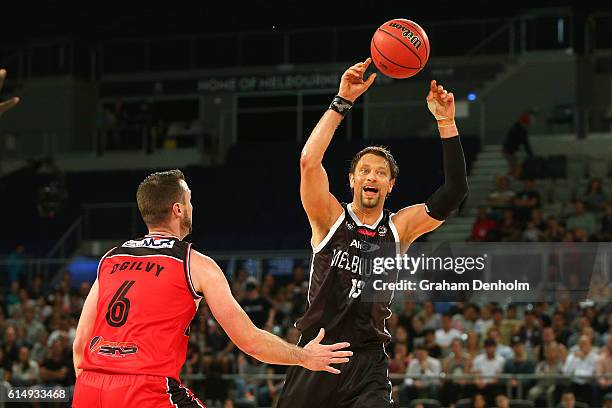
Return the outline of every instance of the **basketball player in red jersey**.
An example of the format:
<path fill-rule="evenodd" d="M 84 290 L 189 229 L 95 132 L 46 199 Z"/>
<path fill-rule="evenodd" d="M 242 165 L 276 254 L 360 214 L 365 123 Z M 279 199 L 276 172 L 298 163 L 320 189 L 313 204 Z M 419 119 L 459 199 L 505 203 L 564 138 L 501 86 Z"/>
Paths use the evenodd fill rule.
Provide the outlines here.
<path fill-rule="evenodd" d="M 388 360 L 383 347 L 391 338 L 385 327 L 385 321 L 392 314 L 389 308 L 393 293 L 378 294 L 369 298 L 363 294 L 372 293 L 372 271 L 367 269 L 375 258 L 393 258 L 421 235 L 439 227 L 452 211 L 458 207 L 467 194 L 467 184 L 465 160 L 454 119 L 454 95 L 432 80 L 426 102 L 437 122 L 443 151 L 445 182 L 425 203 L 408 206 L 393 214 L 384 208 L 385 200 L 394 187 L 399 170 L 394 158 L 386 148 L 370 146 L 357 153 L 349 167 L 348 178 L 353 194 L 352 203 L 342 204 L 329 190 L 329 184 L 322 160 L 336 129 L 357 98 L 373 84 L 376 73 L 364 80 L 364 73 L 372 60 L 368 59 L 351 67 L 342 76 L 338 94 L 313 130 L 302 151 L 300 163 L 301 175 L 301 200 L 311 226 L 313 254 L 310 273 L 307 312 L 295 323 L 301 334 L 300 344 L 304 345 L 316 337 L 319 326 L 326 329 L 325 339 L 331 342 L 349 341 L 354 354 L 339 376 L 308 372 L 298 367 L 288 369 L 278 408 L 324 407 L 367 408 L 392 407 L 391 384 L 388 378 Z M 395 282 L 399 271 L 389 271 L 387 278 Z"/>
<path fill-rule="evenodd" d="M 99 264 L 96 279 L 85 302 L 78 325 L 73 347 L 74 365 L 77 376 L 72 405 L 77 408 L 110 407 L 201 407 L 205 406 L 179 381 L 179 372 L 185 360 L 190 326 L 200 301 L 204 298 L 213 314 L 234 343 L 244 352 L 262 361 L 272 364 L 299 365 L 310 370 L 323 370 L 335 374 L 341 372 L 330 364 L 346 363 L 353 352 L 344 349 L 350 345 L 346 342 L 329 345 L 319 344 L 324 336 L 324 330 L 303 348 L 292 345 L 265 331 L 257 329 L 232 296 L 224 274 L 213 260 L 196 251 L 183 239 L 192 229 L 191 193 L 181 172 L 175 170 L 151 174 L 140 185 L 137 192 L 138 207 L 150 233 L 144 237 L 127 241 L 104 255 Z"/>

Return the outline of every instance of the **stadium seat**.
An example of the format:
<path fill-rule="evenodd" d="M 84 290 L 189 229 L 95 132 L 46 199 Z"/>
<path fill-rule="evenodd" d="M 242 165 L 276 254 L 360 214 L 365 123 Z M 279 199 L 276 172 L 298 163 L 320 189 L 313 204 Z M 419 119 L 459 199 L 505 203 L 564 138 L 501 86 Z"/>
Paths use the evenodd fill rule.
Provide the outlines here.
<path fill-rule="evenodd" d="M 425 408 L 438 408 L 442 407 L 440 401 L 432 399 L 414 399 L 416 400 L 412 400 L 409 406 L 411 408 L 412 408 L 418 405 L 418 404 L 422 404 Z"/>
<path fill-rule="evenodd" d="M 535 406 L 533 401 L 527 400 L 513 399 L 515 400 L 510 400 L 509 403 L 510 408 L 534 408 Z"/>
<path fill-rule="evenodd" d="M 459 400 L 458 400 L 456 404 L 455 403 L 455 408 L 468 408 L 472 407 L 472 399 L 470 398 L 464 398 Z"/>

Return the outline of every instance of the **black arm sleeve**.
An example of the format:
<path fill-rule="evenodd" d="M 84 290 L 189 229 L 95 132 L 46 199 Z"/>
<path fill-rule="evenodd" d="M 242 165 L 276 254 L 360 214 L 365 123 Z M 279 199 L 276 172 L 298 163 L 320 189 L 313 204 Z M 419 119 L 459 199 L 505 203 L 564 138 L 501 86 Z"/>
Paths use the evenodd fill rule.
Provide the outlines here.
<path fill-rule="evenodd" d="M 427 212 L 431 217 L 441 221 L 445 220 L 453 210 L 457 208 L 467 196 L 468 188 L 465 158 L 459 136 L 446 139 L 442 139 L 444 172 L 445 178 L 445 183 L 429 197 L 426 203 Z"/>

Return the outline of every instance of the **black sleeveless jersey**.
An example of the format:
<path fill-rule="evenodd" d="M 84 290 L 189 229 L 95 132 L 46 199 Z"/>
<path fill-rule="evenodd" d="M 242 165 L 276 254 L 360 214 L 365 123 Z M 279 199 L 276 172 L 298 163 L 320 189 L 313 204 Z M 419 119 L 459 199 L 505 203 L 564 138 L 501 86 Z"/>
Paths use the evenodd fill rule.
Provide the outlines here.
<path fill-rule="evenodd" d="M 325 340 L 333 342 L 349 341 L 352 349 L 373 346 L 380 347 L 392 338 L 385 328 L 385 321 L 392 314 L 389 307 L 393 296 L 392 291 L 376 291 L 374 281 L 397 282 L 397 269 L 387 270 L 381 274 L 378 268 L 372 268 L 377 259 L 395 258 L 399 251 L 399 234 L 390 218 L 392 213 L 385 209 L 377 222 L 372 225 L 363 225 L 352 210 L 351 205 L 343 203 L 344 212 L 339 217 L 323 240 L 317 247 L 313 247 L 310 270 L 308 297 L 308 308 L 303 316 L 295 323 L 302 335 L 300 344 L 304 345 L 315 337 L 322 326 L 326 331 Z"/>

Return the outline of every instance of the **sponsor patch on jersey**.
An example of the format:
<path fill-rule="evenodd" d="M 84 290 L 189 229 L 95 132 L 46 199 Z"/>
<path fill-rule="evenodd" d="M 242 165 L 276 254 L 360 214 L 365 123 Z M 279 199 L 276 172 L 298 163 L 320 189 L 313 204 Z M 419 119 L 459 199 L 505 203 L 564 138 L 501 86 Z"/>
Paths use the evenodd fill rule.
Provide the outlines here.
<path fill-rule="evenodd" d="M 378 232 L 379 236 L 383 237 L 385 236 L 387 232 L 387 228 L 383 225 L 382 225 L 378 228 Z"/>
<path fill-rule="evenodd" d="M 170 239 L 156 239 L 148 237 L 141 240 L 131 240 L 124 243 L 121 247 L 134 248 L 142 248 L 140 247 L 158 249 L 168 248 L 172 248 L 176 240 Z"/>
<path fill-rule="evenodd" d="M 357 233 L 371 237 L 375 236 L 376 234 L 376 232 L 365 228 L 359 228 L 358 230 L 357 228 Z"/>
<path fill-rule="evenodd" d="M 90 343 L 90 347 L 89 345 L 90 352 L 106 356 L 115 357 L 123 357 L 128 355 L 137 354 L 138 348 L 136 344 L 132 342 L 117 342 L 103 339 L 103 337 L 99 336 L 95 336 Z"/>
<path fill-rule="evenodd" d="M 346 223 L 346 227 L 350 230 L 354 230 L 355 228 L 355 224 L 351 222 L 347 221 Z"/>

